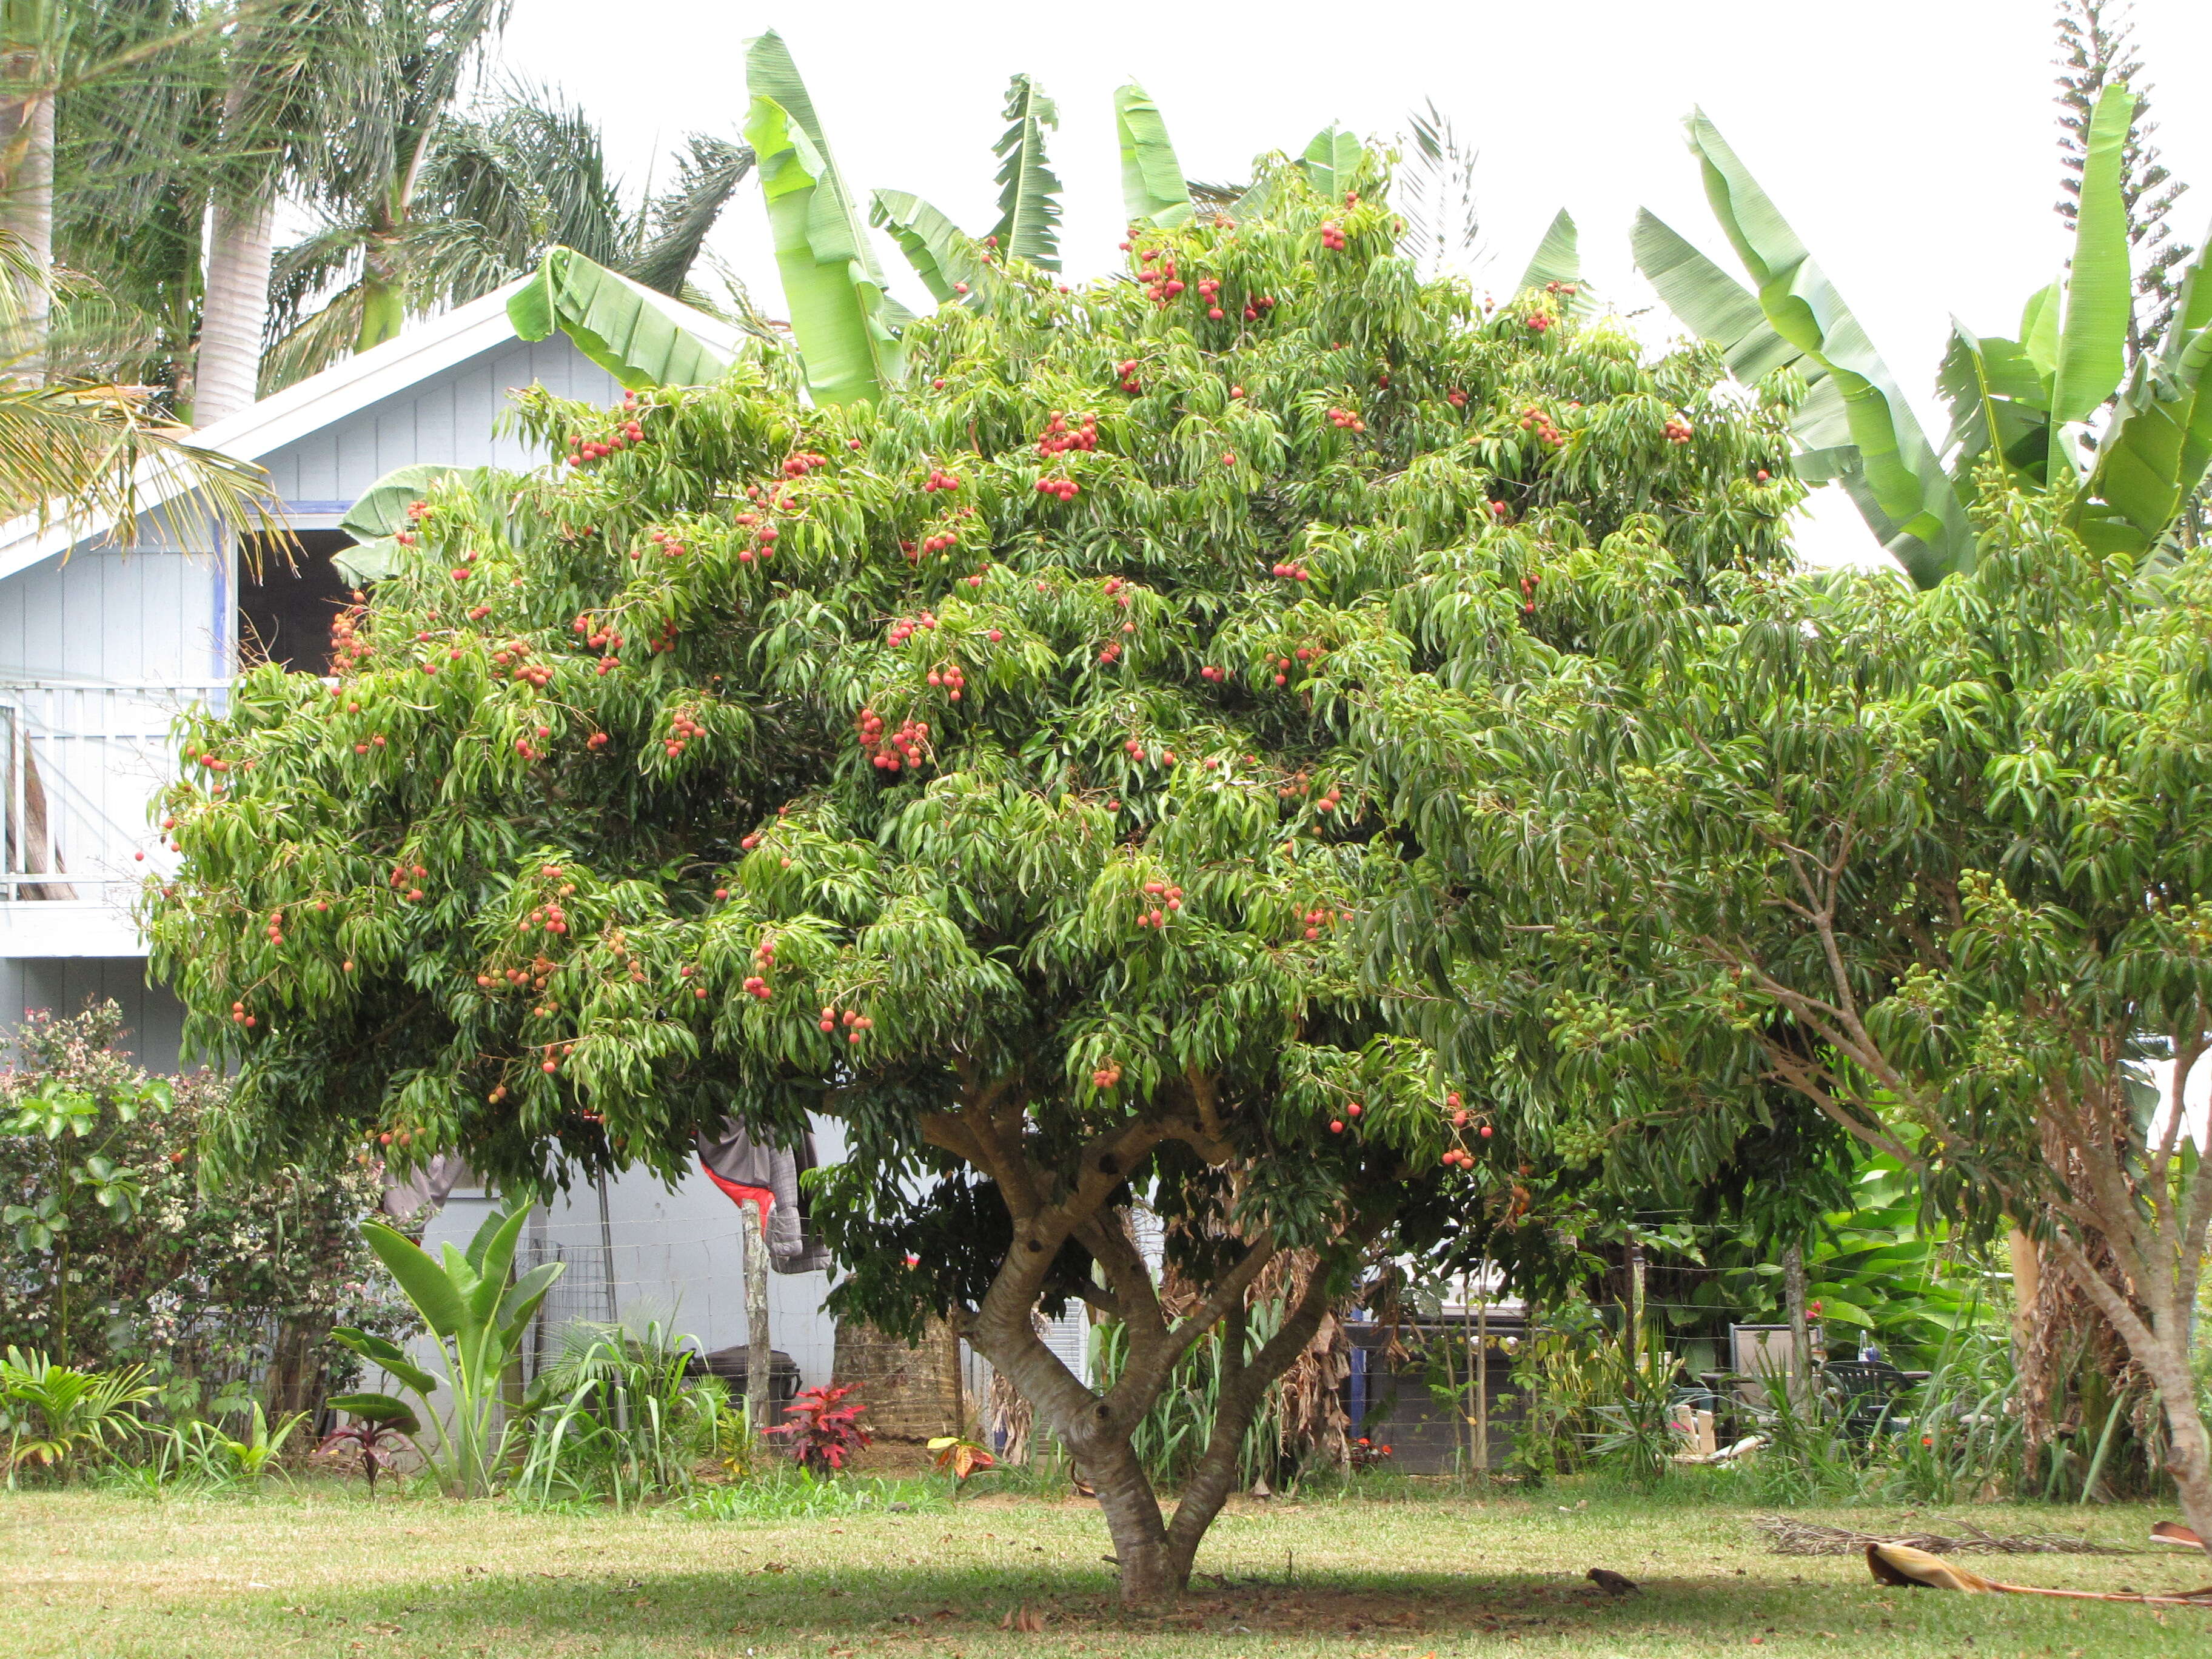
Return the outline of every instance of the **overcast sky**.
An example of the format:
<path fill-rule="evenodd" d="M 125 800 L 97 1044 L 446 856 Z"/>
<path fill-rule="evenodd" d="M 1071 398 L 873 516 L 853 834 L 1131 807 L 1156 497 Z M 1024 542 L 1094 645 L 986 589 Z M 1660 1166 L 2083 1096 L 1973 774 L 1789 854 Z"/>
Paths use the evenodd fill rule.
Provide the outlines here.
<path fill-rule="evenodd" d="M 2012 333 L 2024 297 L 2053 278 L 2067 246 L 2058 219 L 2051 6 L 2044 0 L 1698 0 L 1670 5 L 1590 0 L 1572 6 L 1372 0 L 1363 5 L 1101 6 L 975 1 L 941 9 L 866 0 L 775 5 L 744 0 L 518 0 L 500 58 L 505 70 L 558 86 L 603 123 L 614 158 L 633 184 L 666 172 L 666 153 L 690 131 L 736 136 L 744 117 L 744 41 L 771 27 L 787 40 L 851 185 L 914 190 L 976 232 L 995 218 L 993 144 L 1009 74 L 1031 72 L 1060 105 L 1062 125 L 1048 147 L 1066 187 L 1063 258 L 1077 278 L 1112 269 L 1123 219 L 1109 101 L 1116 85 L 1138 79 L 1159 105 L 1190 177 L 1239 179 L 1258 152 L 1297 148 L 1329 120 L 1384 137 L 1404 131 L 1407 112 L 1431 98 L 1480 159 L 1477 184 L 1484 232 L 1475 281 L 1508 287 L 1560 205 L 1579 221 L 1586 274 L 1626 309 L 1651 303 L 1631 270 L 1626 239 L 1637 207 L 1646 205 L 1729 264 L 1680 134 L 1681 116 L 1701 105 L 1766 186 L 1863 319 L 1936 434 L 1932 378 L 1951 313 L 1984 331 Z M 2197 185 L 2178 214 L 2191 241 L 2212 218 L 2212 4 L 2206 0 L 2137 0 L 2135 16 L 2166 164 Z M 756 191 L 749 190 L 720 226 L 714 245 L 774 312 L 777 289 Z M 1800 544 L 1824 560 L 1871 556 L 1874 545 L 1832 489 Z M 908 304 L 929 302 L 887 241 L 878 253 Z"/>

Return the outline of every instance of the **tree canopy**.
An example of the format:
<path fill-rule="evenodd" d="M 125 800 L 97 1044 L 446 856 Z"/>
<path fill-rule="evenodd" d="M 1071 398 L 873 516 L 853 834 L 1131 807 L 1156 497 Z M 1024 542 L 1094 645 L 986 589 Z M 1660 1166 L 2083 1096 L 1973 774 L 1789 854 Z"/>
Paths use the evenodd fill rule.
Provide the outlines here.
<path fill-rule="evenodd" d="M 1625 327 L 1572 319 L 1565 291 L 1482 306 L 1458 280 L 1419 281 L 1372 161 L 1325 199 L 1291 170 L 1267 220 L 1133 228 L 1127 279 L 1068 290 L 1023 263 L 904 332 L 908 378 L 880 401 L 810 406 L 790 358 L 761 345 L 711 386 L 639 390 L 610 410 L 524 393 L 518 418 L 565 462 L 531 476 L 456 476 L 414 508 L 398 568 L 339 623 L 332 684 L 261 668 L 186 730 L 165 820 L 185 858 L 149 907 L 155 966 L 188 1002 L 191 1040 L 240 1070 L 223 1142 L 236 1164 L 373 1135 L 399 1161 L 449 1148 L 514 1191 L 633 1164 L 673 1176 L 724 1117 L 789 1135 L 813 1112 L 842 1119 L 849 1156 L 817 1189 L 815 1213 L 841 1255 L 840 1304 L 897 1328 L 941 1311 L 1030 1399 L 1099 1486 L 1131 1597 L 1174 1587 L 1226 1492 L 1243 1423 L 1368 1248 L 1432 1240 L 1468 1206 L 1510 1212 L 1525 1149 L 1492 1134 L 1484 1080 L 1447 1076 L 1395 1011 L 1426 991 L 1370 980 L 1352 927 L 1457 810 L 1370 787 L 1365 748 L 1376 709 L 1412 708 L 1434 672 L 1584 648 L 1594 572 L 1622 569 L 1686 603 L 1784 563 L 1786 411 L 1728 386 L 1704 347 L 1650 361 Z M 1224 1321 L 1233 1334 L 1220 1427 L 1170 1525 L 1127 1445 L 1179 1354 Z M 1081 1386 L 1032 1334 L 1033 1306 L 1076 1294 L 1128 1323 L 1131 1360 L 1103 1398 Z M 1311 1289 L 1265 1345 L 1244 1340 L 1244 1294 L 1270 1258 L 1314 1251 Z M 1126 1220 L 1137 1200 L 1159 1212 L 1200 1305 L 1178 1322 L 1164 1316 Z"/>
<path fill-rule="evenodd" d="M 1833 1126 L 1923 1175 L 1938 1206 L 1973 1226 L 2036 1230 L 2124 1339 L 2165 1406 L 2172 1472 L 2195 1525 L 2212 1524 L 2212 1489 L 2188 1343 L 2212 1207 L 2212 1172 L 2185 1132 L 2185 1091 L 2212 1041 L 2212 859 L 2207 640 L 2212 564 L 2194 554 L 2139 599 L 2132 559 L 2091 553 L 2068 526 L 2072 504 L 2055 493 L 2019 494 L 1986 477 L 1976 568 L 1920 594 L 1884 573 L 1725 577 L 1712 603 L 1692 606 L 1652 570 L 1605 569 L 1589 586 L 1595 648 L 1509 686 L 1501 677 L 1375 744 L 1379 763 L 1416 799 L 1436 787 L 1437 731 L 1480 775 L 1480 807 L 1428 842 L 1427 878 L 1400 895 L 1391 938 L 1417 937 L 1460 993 L 1423 1023 L 1457 1075 L 1510 1071 L 1542 1105 L 1558 1146 L 1592 1160 L 1664 1141 L 1674 1158 L 1731 1145 L 1787 1095 L 1813 1104 Z"/>

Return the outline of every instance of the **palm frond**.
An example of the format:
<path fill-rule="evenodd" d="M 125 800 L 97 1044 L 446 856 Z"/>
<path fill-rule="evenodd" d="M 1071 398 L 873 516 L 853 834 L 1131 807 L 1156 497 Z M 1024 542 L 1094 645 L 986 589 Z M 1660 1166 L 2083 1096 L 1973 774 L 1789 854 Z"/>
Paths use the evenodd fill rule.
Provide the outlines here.
<path fill-rule="evenodd" d="M 1406 244 L 1419 264 L 1430 273 L 1473 262 L 1480 243 L 1480 216 L 1474 185 L 1478 154 L 1461 144 L 1449 121 L 1432 100 L 1409 115 L 1408 155 L 1399 176 L 1397 197 L 1407 224 Z"/>
<path fill-rule="evenodd" d="M 76 382 L 34 386 L 0 383 L 0 514 L 12 521 L 28 520 L 42 531 L 58 524 L 127 546 L 136 538 L 141 515 L 149 514 L 166 533 L 188 546 L 210 520 L 242 530 L 281 530 L 277 503 L 261 467 L 191 443 L 184 429 L 150 415 L 144 388 Z M 185 493 L 155 502 L 154 486 L 173 481 L 185 483 Z"/>
<path fill-rule="evenodd" d="M 366 289 L 357 280 L 331 294 L 318 307 L 271 342 L 262 358 L 260 392 L 264 396 L 314 374 L 351 353 L 365 312 Z"/>
<path fill-rule="evenodd" d="M 749 145 L 695 133 L 688 137 L 689 153 L 679 158 L 676 185 L 648 204 L 646 216 L 651 236 L 628 262 L 616 266 L 632 278 L 662 293 L 680 295 L 713 228 L 732 197 L 755 165 L 755 153 Z"/>

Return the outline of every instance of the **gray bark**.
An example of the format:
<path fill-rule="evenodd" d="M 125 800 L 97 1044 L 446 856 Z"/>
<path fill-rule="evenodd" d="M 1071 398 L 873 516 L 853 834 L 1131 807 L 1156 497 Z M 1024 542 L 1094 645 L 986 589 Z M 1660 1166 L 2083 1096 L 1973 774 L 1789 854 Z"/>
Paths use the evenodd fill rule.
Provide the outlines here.
<path fill-rule="evenodd" d="M 275 202 L 273 193 L 262 200 L 218 204 L 213 213 L 192 400 L 192 423 L 204 428 L 251 406 L 258 398 L 259 367 L 269 307 L 269 290 L 274 246 Z"/>
<path fill-rule="evenodd" d="M 770 1425 L 770 1373 L 772 1353 L 768 1305 L 769 1255 L 765 1219 L 760 1203 L 750 1200 L 742 1206 L 744 1218 L 745 1304 L 748 1350 L 745 1400 L 749 1432 L 761 1437 Z"/>
<path fill-rule="evenodd" d="M 21 158 L 0 184 L 0 228 L 12 240 L 16 258 L 24 268 L 13 280 L 15 319 L 5 344 L 4 376 L 16 384 L 37 385 L 45 380 L 52 303 L 54 108 L 52 95 L 42 89 L 30 97 L 0 104 L 0 155 L 21 143 Z"/>

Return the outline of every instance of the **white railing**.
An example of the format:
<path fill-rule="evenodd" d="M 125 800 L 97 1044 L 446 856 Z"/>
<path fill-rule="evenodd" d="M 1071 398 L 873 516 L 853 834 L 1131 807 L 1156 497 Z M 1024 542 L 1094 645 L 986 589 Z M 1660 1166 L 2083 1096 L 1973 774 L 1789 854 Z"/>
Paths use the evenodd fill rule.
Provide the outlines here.
<path fill-rule="evenodd" d="M 123 899 L 147 873 L 173 866 L 148 807 L 173 774 L 173 722 L 190 705 L 221 698 L 225 684 L 120 684 L 0 677 L 0 903 Z"/>

